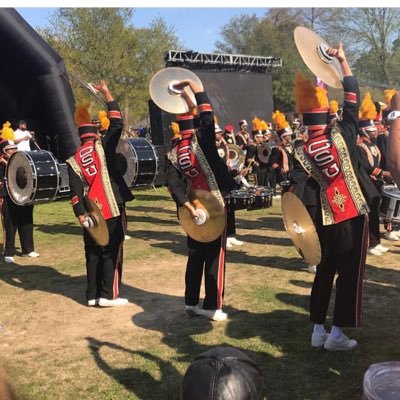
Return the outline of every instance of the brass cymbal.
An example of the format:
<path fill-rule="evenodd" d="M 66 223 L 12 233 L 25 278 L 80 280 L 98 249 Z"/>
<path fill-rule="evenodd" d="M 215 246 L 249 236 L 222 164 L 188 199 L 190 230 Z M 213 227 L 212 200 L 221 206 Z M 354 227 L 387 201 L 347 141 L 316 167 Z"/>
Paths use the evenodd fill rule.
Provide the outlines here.
<path fill-rule="evenodd" d="M 257 148 L 258 159 L 262 162 L 264 163 L 268 163 L 271 151 L 271 150 L 270 146 L 266 143 L 261 143 Z"/>
<path fill-rule="evenodd" d="M 196 189 L 189 194 L 189 200 L 196 209 L 203 210 L 206 218 L 204 223 L 197 225 L 192 218 L 188 209 L 183 206 L 178 209 L 179 220 L 182 226 L 182 227 L 189 236 L 197 241 L 206 243 L 217 239 L 224 231 L 226 220 L 224 208 L 212 193 L 201 189 Z"/>
<path fill-rule="evenodd" d="M 107 224 L 96 203 L 88 197 L 86 195 L 85 202 L 87 211 L 86 215 L 92 217 L 96 221 L 96 225 L 92 228 L 86 228 L 88 232 L 97 244 L 101 246 L 106 246 L 109 241 L 109 233 L 108 229 Z"/>
<path fill-rule="evenodd" d="M 286 192 L 282 197 L 281 205 L 282 207 L 282 214 L 285 227 L 294 245 L 299 253 L 309 265 L 318 265 L 321 260 L 321 249 L 319 239 L 313 222 L 306 208 L 298 197 L 293 192 Z"/>
<path fill-rule="evenodd" d="M 245 160 L 245 155 L 243 151 L 238 145 L 232 144 L 227 144 L 228 149 L 229 151 L 229 155 L 230 163 L 232 168 L 238 170 L 240 169 L 241 165 L 243 165 Z"/>
<path fill-rule="evenodd" d="M 157 72 L 151 79 L 149 87 L 150 96 L 157 105 L 158 107 L 167 112 L 175 114 L 182 114 L 188 112 L 189 110 L 187 103 L 181 95 L 173 86 L 176 83 L 182 80 L 189 79 L 193 81 L 202 88 L 203 86 L 198 76 L 191 71 L 187 69 L 176 67 L 168 67 Z M 196 104 L 195 96 L 189 88 L 186 88 L 185 91 L 190 97 L 194 104 Z"/>
<path fill-rule="evenodd" d="M 294 37 L 297 48 L 304 62 L 314 75 L 320 79 L 329 86 L 336 88 L 342 88 L 343 86 L 342 82 L 343 78 L 339 62 L 336 58 L 331 59 L 324 51 L 331 46 L 317 34 L 313 31 L 304 27 L 297 27 L 294 31 Z"/>

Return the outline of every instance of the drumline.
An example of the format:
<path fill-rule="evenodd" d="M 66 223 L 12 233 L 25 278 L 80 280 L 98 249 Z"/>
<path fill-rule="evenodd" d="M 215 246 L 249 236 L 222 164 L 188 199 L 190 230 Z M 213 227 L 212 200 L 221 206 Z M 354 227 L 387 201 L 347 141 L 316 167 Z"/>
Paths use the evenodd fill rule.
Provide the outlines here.
<path fill-rule="evenodd" d="M 19 151 L 10 158 L 6 174 L 6 187 L 11 198 L 17 205 L 30 205 L 51 202 L 57 199 L 69 197 L 70 192 L 67 165 L 58 161 L 50 151 L 41 150 L 33 151 Z M 148 187 L 153 185 L 159 172 L 159 158 L 155 147 L 146 138 L 133 138 L 129 139 L 121 139 L 117 152 L 120 157 L 122 167 L 125 168 L 123 176 L 130 189 Z M 233 191 L 225 196 L 225 204 L 228 210 L 255 210 L 272 207 L 273 203 L 273 191 L 272 187 L 250 186 Z M 385 222 L 400 222 L 400 191 L 395 184 L 387 184 L 381 188 L 381 199 L 379 207 L 379 215 Z M 284 181 L 280 183 L 282 195 L 289 190 L 290 181 Z"/>

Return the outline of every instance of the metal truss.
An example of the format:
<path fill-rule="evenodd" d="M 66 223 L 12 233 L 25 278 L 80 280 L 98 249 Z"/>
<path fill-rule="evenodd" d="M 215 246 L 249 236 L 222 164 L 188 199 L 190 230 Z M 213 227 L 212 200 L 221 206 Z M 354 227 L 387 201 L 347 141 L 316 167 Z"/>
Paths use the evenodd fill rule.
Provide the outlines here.
<path fill-rule="evenodd" d="M 172 66 L 184 67 L 190 69 L 214 70 L 219 71 L 237 71 L 263 73 L 277 67 L 282 67 L 282 59 L 273 57 L 268 57 L 244 55 L 230 54 L 206 53 L 201 53 L 190 51 L 175 51 L 171 50 L 166 52 L 164 58 L 167 67 Z"/>

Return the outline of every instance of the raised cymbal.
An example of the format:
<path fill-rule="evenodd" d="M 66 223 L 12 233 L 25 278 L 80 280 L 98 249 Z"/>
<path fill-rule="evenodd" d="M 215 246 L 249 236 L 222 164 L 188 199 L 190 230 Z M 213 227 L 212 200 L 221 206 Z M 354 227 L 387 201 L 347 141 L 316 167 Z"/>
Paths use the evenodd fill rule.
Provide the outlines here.
<path fill-rule="evenodd" d="M 331 60 L 326 58 L 326 54 L 324 54 L 324 49 L 331 47 L 329 44 L 313 31 L 304 27 L 297 27 L 294 31 L 294 37 L 297 48 L 304 62 L 314 75 L 320 79 L 329 86 L 336 88 L 343 88 L 342 82 L 343 78 L 339 62 L 335 57 Z"/>
<path fill-rule="evenodd" d="M 222 233 L 225 227 L 225 213 L 224 208 L 217 199 L 216 197 L 209 192 L 204 190 L 196 189 L 189 194 L 189 200 L 196 209 L 200 209 L 204 211 L 206 219 L 201 225 L 197 225 L 192 218 L 188 209 L 183 206 L 178 209 L 179 220 L 182 226 L 182 227 L 189 236 L 197 241 L 207 243 L 205 242 L 210 242 L 218 238 Z"/>
<path fill-rule="evenodd" d="M 228 149 L 229 151 L 229 155 L 231 166 L 234 170 L 235 169 L 239 170 L 240 166 L 244 163 L 245 159 L 245 155 L 243 151 L 238 145 L 232 144 L 227 144 Z"/>
<path fill-rule="evenodd" d="M 107 224 L 96 203 L 86 196 L 85 201 L 87 211 L 87 215 L 91 217 L 96 221 L 96 225 L 92 228 L 86 228 L 88 232 L 97 244 L 101 246 L 106 246 L 109 241 L 109 233 L 108 229 Z"/>
<path fill-rule="evenodd" d="M 176 67 L 168 67 L 157 72 L 152 78 L 150 82 L 149 89 L 150 95 L 152 99 L 157 105 L 158 107 L 167 112 L 175 114 L 182 114 L 189 111 L 188 105 L 181 95 L 181 94 L 174 91 L 173 84 L 179 81 L 189 79 L 195 82 L 198 86 L 203 87 L 202 83 L 198 77 L 191 71 L 187 69 Z M 193 102 L 195 105 L 196 103 L 195 96 L 189 88 L 184 89 Z"/>
<path fill-rule="evenodd" d="M 282 197 L 281 205 L 282 207 L 282 212 L 285 228 L 297 250 L 299 253 L 309 265 L 318 265 L 321 260 L 321 249 L 319 239 L 313 222 L 307 210 L 299 198 L 294 193 L 286 192 Z"/>

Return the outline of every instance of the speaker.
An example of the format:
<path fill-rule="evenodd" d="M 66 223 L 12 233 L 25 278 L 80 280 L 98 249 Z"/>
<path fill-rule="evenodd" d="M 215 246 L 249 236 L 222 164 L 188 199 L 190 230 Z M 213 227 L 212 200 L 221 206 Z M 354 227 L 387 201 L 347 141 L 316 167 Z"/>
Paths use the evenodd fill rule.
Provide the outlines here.
<path fill-rule="evenodd" d="M 153 183 L 154 186 L 165 186 L 166 184 L 165 158 L 166 153 L 171 149 L 171 145 L 157 145 L 156 144 L 155 149 L 158 159 L 158 170 L 156 178 L 154 182 Z"/>
<path fill-rule="evenodd" d="M 151 98 L 148 102 L 150 119 L 151 135 L 152 143 L 154 146 L 165 145 L 169 145 L 171 139 L 173 134 L 170 128 L 171 123 L 176 120 L 176 115 L 164 111 L 157 106 Z"/>

